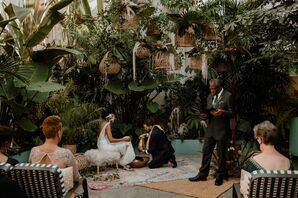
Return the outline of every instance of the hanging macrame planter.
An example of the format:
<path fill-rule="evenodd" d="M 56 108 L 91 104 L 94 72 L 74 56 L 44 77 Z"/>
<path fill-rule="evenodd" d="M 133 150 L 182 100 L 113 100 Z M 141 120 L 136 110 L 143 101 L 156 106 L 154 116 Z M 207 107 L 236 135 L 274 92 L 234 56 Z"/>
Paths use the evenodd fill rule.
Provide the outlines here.
<path fill-rule="evenodd" d="M 160 27 L 156 22 L 153 22 L 149 24 L 147 28 L 147 35 L 152 36 L 159 36 L 161 34 Z"/>
<path fill-rule="evenodd" d="M 175 45 L 179 47 L 193 47 L 194 34 L 195 34 L 194 30 L 192 26 L 190 26 L 185 30 L 183 35 L 175 35 Z"/>
<path fill-rule="evenodd" d="M 123 14 L 124 21 L 121 25 L 121 28 L 124 29 L 132 29 L 137 27 L 138 25 L 138 21 L 137 17 L 135 13 L 132 9 L 132 8 L 128 6 L 127 5 L 126 10 Z"/>
<path fill-rule="evenodd" d="M 202 56 L 196 55 L 198 56 L 191 56 L 187 58 L 187 64 L 188 68 L 195 70 L 202 70 Z"/>
<path fill-rule="evenodd" d="M 206 41 L 219 41 L 221 40 L 218 32 L 218 25 L 215 23 L 210 23 L 207 27 L 205 38 Z"/>
<path fill-rule="evenodd" d="M 158 70 L 161 70 L 174 71 L 179 68 L 175 65 L 175 55 L 172 53 L 168 51 L 160 51 L 156 53 L 154 57 L 154 68 Z"/>
<path fill-rule="evenodd" d="M 113 58 L 111 53 L 109 52 L 107 52 L 104 56 L 99 65 L 99 69 L 102 74 L 118 74 L 120 71 L 121 67 L 119 63 Z"/>
<path fill-rule="evenodd" d="M 175 45 L 179 47 L 193 47 L 193 35 L 188 33 L 185 33 L 185 34 L 181 36 L 177 35 L 175 35 Z"/>
<path fill-rule="evenodd" d="M 146 47 L 145 48 L 145 43 L 143 42 L 142 41 L 138 47 L 137 46 L 136 53 L 136 57 L 141 58 L 139 59 L 148 58 L 151 54 L 150 50 Z"/>
<path fill-rule="evenodd" d="M 141 58 L 146 58 L 150 56 L 151 54 L 151 53 L 148 48 L 145 47 L 145 43 L 143 42 L 136 42 L 134 47 L 133 50 L 133 79 L 135 82 L 136 78 L 136 57 Z"/>

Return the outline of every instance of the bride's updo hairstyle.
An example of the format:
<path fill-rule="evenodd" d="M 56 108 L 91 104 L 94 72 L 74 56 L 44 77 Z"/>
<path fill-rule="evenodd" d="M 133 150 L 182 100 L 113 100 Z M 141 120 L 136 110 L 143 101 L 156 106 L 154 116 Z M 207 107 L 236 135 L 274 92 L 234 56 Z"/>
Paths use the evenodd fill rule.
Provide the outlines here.
<path fill-rule="evenodd" d="M 114 121 L 116 118 L 114 114 L 112 113 L 110 113 L 110 115 L 109 113 L 107 117 L 106 115 L 106 120 L 111 122 L 115 122 Z"/>

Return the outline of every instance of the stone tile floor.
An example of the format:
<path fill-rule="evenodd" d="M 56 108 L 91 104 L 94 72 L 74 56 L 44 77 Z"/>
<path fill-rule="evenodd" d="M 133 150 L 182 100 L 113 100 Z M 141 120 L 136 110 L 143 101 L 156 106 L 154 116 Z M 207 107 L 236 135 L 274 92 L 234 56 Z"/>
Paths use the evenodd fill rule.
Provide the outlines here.
<path fill-rule="evenodd" d="M 134 185 L 130 185 L 132 186 L 127 186 L 121 187 L 118 186 L 115 188 L 103 190 L 93 190 L 89 189 L 89 197 L 92 198 L 147 198 L 151 198 L 155 197 L 160 198 L 188 198 L 189 196 L 162 191 Z M 201 155 L 178 155 L 177 157 L 178 165 L 186 161 L 189 162 L 188 166 L 190 174 L 194 175 L 198 172 L 200 165 L 201 159 Z M 165 167 L 158 169 L 151 169 L 151 170 L 144 166 L 143 170 L 147 170 L 153 171 L 157 175 L 160 173 L 169 169 L 169 167 Z M 218 198 L 228 198 L 232 197 L 232 191 L 228 190 Z M 296 170 L 298 168 L 298 157 L 294 157 L 291 159 Z M 122 176 L 128 175 L 123 171 L 125 170 L 120 170 L 120 177 L 122 172 Z M 172 180 L 178 179 L 173 177 Z M 184 175 L 184 177 L 188 177 L 188 175 Z M 138 182 L 143 183 L 139 179 Z M 130 178 L 133 179 L 133 176 Z M 135 170 L 136 172 L 139 170 Z M 162 178 L 159 179 L 162 180 Z M 150 181 L 153 182 L 155 181 Z"/>

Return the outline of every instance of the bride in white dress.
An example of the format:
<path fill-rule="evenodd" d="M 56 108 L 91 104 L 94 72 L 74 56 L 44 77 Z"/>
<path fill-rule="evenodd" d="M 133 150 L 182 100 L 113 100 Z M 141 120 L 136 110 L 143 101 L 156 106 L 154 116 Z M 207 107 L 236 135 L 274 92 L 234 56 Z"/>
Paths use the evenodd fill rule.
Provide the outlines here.
<path fill-rule="evenodd" d="M 109 152 L 110 151 L 115 152 L 119 152 L 121 157 L 119 161 L 119 163 L 124 169 L 128 170 L 132 169 L 131 168 L 128 164 L 132 162 L 135 158 L 135 153 L 132 145 L 129 136 L 126 136 L 122 138 L 115 138 L 112 136 L 111 127 L 111 123 L 113 123 L 115 119 L 115 115 L 111 113 L 107 116 L 106 117 L 106 122 L 103 122 L 100 126 L 99 131 L 99 135 L 97 143 L 97 146 L 99 150 L 104 152 L 105 151 Z"/>

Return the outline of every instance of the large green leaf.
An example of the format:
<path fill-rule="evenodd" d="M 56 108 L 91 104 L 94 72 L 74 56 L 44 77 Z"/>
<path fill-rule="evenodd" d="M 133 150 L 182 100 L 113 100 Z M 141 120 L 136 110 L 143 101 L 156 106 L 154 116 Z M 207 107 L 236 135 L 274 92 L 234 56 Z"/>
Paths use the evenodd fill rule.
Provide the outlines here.
<path fill-rule="evenodd" d="M 56 91 L 66 88 L 62 85 L 57 83 L 51 82 L 45 82 L 41 81 L 39 82 L 33 83 L 28 86 L 27 85 L 27 90 L 34 91 L 43 92 L 47 92 Z"/>
<path fill-rule="evenodd" d="M 56 47 L 52 47 L 41 50 L 35 51 L 32 54 L 32 60 L 36 62 L 43 62 L 47 63 L 48 66 L 51 66 L 57 63 L 57 61 L 59 61 L 61 57 L 68 54 L 80 55 L 84 54 L 83 53 L 77 50 L 73 49 Z"/>
<path fill-rule="evenodd" d="M 123 90 L 122 83 L 122 82 L 118 80 L 114 81 L 109 81 L 107 85 L 106 84 L 104 88 L 113 93 L 118 95 L 122 94 L 126 94 L 127 91 L 124 88 Z"/>
<path fill-rule="evenodd" d="M 20 104 L 13 100 L 8 100 L 10 101 L 5 101 L 6 105 L 7 103 L 13 111 L 14 115 L 19 115 L 19 116 L 25 113 L 29 113 L 29 111 L 24 105 Z"/>
<path fill-rule="evenodd" d="M 142 85 L 146 91 L 148 89 L 153 89 L 159 86 L 159 85 L 155 80 L 151 79 L 144 79 L 146 80 L 142 81 Z"/>
<path fill-rule="evenodd" d="M 25 43 L 26 46 L 29 47 L 33 47 L 35 46 L 45 39 L 54 26 L 62 20 L 64 19 L 64 15 L 57 11 L 53 11 L 49 10 L 45 17 L 42 21 L 38 27 L 36 31 L 35 31 L 30 35 Z"/>
<path fill-rule="evenodd" d="M 152 79 L 147 79 L 145 80 L 141 83 L 136 82 L 134 81 L 130 83 L 129 82 L 128 88 L 133 91 L 140 92 L 147 90 L 153 89 L 157 87 L 159 84 L 155 81 Z"/>
<path fill-rule="evenodd" d="M 31 122 L 32 121 L 26 118 L 22 118 L 22 119 L 17 121 L 17 125 L 19 126 L 26 131 L 33 132 L 37 130 L 38 128 L 36 125 Z"/>
<path fill-rule="evenodd" d="M 14 20 L 10 22 L 8 28 L 14 40 L 15 49 L 17 53 L 21 56 L 22 56 L 23 50 L 24 49 L 23 42 L 23 38 L 24 36 L 15 20 Z M 10 18 L 12 18 L 16 17 L 15 13 L 14 12 L 12 4 L 10 4 L 4 8 L 5 11 Z"/>
<path fill-rule="evenodd" d="M 81 1 L 83 8 L 84 13 L 82 14 L 85 16 L 91 17 L 92 15 L 91 16 L 91 11 L 90 6 L 88 0 L 81 0 Z"/>
<path fill-rule="evenodd" d="M 48 65 L 42 63 L 36 62 L 32 62 L 29 64 L 20 66 L 18 72 L 19 75 L 22 76 L 30 82 L 33 83 L 41 81 L 46 81 L 48 80 L 49 70 Z M 26 86 L 26 84 L 18 79 L 15 79 L 14 82 L 16 87 L 22 87 Z"/>
<path fill-rule="evenodd" d="M 23 21 L 28 15 L 29 14 L 31 13 L 31 10 L 27 8 L 23 8 L 15 5 L 13 4 L 11 4 L 13 10 L 15 15 L 22 24 Z"/>
<path fill-rule="evenodd" d="M 15 89 L 12 78 L 10 79 L 6 79 L 5 83 L 3 82 L 0 83 L 0 96 L 8 101 L 12 100 L 18 95 L 18 91 L 19 90 Z"/>
<path fill-rule="evenodd" d="M 152 113 L 156 113 L 157 112 L 159 108 L 159 104 L 155 102 L 150 101 L 148 102 L 147 102 L 146 106 L 148 110 Z"/>
<path fill-rule="evenodd" d="M 32 100 L 34 102 L 40 103 L 45 102 L 47 101 L 49 96 L 49 92 L 38 92 L 34 97 Z"/>
<path fill-rule="evenodd" d="M 73 0 L 63 0 L 59 1 L 56 3 L 50 8 L 48 9 L 52 11 L 57 11 L 69 5 Z"/>
<path fill-rule="evenodd" d="M 0 26 L 1 28 L 5 28 L 6 25 L 11 21 L 15 20 L 16 18 L 17 17 L 13 17 L 7 20 L 1 20 L 0 22 Z"/>
<path fill-rule="evenodd" d="M 134 81 L 128 84 L 128 88 L 133 91 L 140 92 L 144 91 L 144 87 L 140 84 L 137 82 Z"/>

